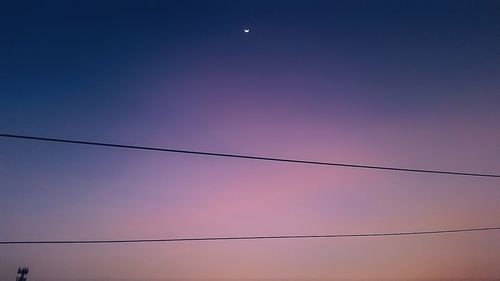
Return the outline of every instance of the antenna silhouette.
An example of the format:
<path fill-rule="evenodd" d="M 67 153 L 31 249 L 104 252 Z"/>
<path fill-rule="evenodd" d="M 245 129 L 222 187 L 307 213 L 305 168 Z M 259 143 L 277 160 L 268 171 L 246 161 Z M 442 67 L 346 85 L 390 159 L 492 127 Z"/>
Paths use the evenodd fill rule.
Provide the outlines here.
<path fill-rule="evenodd" d="M 19 268 L 18 269 L 18 273 L 17 271 L 18 276 L 16 277 L 16 281 L 26 281 L 27 279 L 27 275 L 29 271 L 29 268 L 25 267 Z"/>

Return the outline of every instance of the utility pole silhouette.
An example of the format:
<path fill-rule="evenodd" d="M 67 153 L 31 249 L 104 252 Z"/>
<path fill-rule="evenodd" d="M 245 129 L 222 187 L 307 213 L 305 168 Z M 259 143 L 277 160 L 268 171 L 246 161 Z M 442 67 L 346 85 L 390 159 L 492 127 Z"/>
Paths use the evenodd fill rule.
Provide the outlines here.
<path fill-rule="evenodd" d="M 17 271 L 18 276 L 16 277 L 16 281 L 26 281 L 27 279 L 27 275 L 29 271 L 29 268 L 25 267 L 21 268 L 22 267 L 18 268 L 18 273 Z"/>

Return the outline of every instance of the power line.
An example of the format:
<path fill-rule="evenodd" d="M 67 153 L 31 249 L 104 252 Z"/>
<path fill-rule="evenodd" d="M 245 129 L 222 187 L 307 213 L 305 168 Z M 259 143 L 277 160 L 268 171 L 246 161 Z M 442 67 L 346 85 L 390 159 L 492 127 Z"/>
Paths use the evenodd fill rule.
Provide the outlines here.
<path fill-rule="evenodd" d="M 27 241 L 0 241 L 0 245 L 13 244 L 100 244 L 123 243 L 149 243 L 172 242 L 214 241 L 241 240 L 260 240 L 283 239 L 300 239 L 333 238 L 350 238 L 373 237 L 385 237 L 426 235 L 460 233 L 466 232 L 495 231 L 500 230 L 500 227 L 484 227 L 482 228 L 471 228 L 455 229 L 437 230 L 425 231 L 403 232 L 369 233 L 345 234 L 306 235 L 288 235 L 266 236 L 244 236 L 222 237 L 205 237 L 183 238 L 172 238 L 150 239 L 135 239 L 113 240 L 49 240 Z"/>
<path fill-rule="evenodd" d="M 492 174 L 468 172 L 464 172 L 440 170 L 419 169 L 383 166 L 368 165 L 341 163 L 325 162 L 293 159 L 258 156 L 212 152 L 185 150 L 144 146 L 129 145 L 123 144 L 98 142 L 77 140 L 70 139 L 50 138 L 35 136 L 10 134 L 0 133 L 0 137 L 41 141 L 62 143 L 86 145 L 117 148 L 165 152 L 199 155 L 232 158 L 257 160 L 268 161 L 292 163 L 316 165 L 355 168 L 393 171 L 438 174 L 465 176 L 500 178 L 500 174 Z"/>

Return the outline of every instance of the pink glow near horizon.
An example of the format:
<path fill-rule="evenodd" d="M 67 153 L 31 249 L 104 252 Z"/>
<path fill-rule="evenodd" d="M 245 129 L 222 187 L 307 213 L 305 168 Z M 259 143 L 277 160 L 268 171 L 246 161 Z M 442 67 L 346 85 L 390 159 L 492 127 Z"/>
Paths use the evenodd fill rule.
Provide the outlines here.
<path fill-rule="evenodd" d="M 125 238 L 342 233 L 393 231 L 492 225 L 500 214 L 496 203 L 500 195 L 493 183 L 475 179 L 307 166 L 239 160 L 227 160 L 177 155 L 135 154 L 126 157 L 138 163 L 102 180 L 104 200 L 98 198 L 93 208 L 84 208 L 84 215 L 78 215 L 76 221 L 94 220 L 81 224 L 76 222 L 70 231 L 60 229 L 61 237 L 98 238 L 116 237 Z M 45 266 L 42 272 L 63 259 L 68 263 L 67 272 L 78 272 L 84 276 L 109 276 L 108 269 L 119 270 L 129 278 L 145 276 L 153 278 L 168 276 L 187 278 L 297 278 L 307 280 L 314 278 L 403 278 L 411 275 L 417 278 L 490 277 L 500 273 L 489 268 L 500 246 L 496 233 L 480 234 L 474 239 L 466 234 L 457 236 L 383 239 L 304 240 L 265 242 L 210 242 L 116 247 L 112 246 L 79 246 L 47 248 L 40 255 L 40 248 L 20 248 Z M 430 124 L 426 119 L 423 133 L 410 130 L 414 126 L 424 125 L 416 120 L 389 121 L 381 119 L 367 119 L 353 125 L 344 122 L 351 116 L 338 116 L 346 119 L 333 122 L 333 126 L 312 112 L 297 113 L 296 108 L 266 101 L 267 107 L 257 114 L 253 109 L 236 110 L 237 106 L 227 100 L 224 107 L 204 101 L 202 107 L 192 107 L 197 117 L 187 121 L 191 127 L 198 126 L 196 133 L 207 137 L 200 142 L 200 147 L 225 152 L 261 153 L 265 155 L 338 161 L 350 159 L 356 163 L 381 163 L 405 165 L 409 167 L 428 164 L 436 167 L 466 169 L 467 165 L 443 161 L 435 157 L 435 153 L 463 160 L 470 154 L 455 149 L 468 146 L 472 141 L 467 138 L 457 139 L 450 146 L 438 139 L 459 129 L 455 127 Z M 471 122 L 463 125 L 475 131 L 474 140 L 490 146 L 491 135 Z M 482 153 L 476 159 L 491 159 L 484 163 L 461 161 L 478 169 L 498 164 L 496 158 Z M 390 145 L 394 136 L 408 143 L 398 147 Z M 59 229 L 58 220 L 44 224 L 45 228 Z M 286 119 L 290 127 L 281 128 L 280 117 Z M 84 273 L 86 268 L 101 268 L 91 273 Z M 122 189 L 129 190 L 128 194 L 112 194 Z M 160 133 L 151 142 L 162 143 Z M 379 133 L 377 139 L 369 138 L 375 130 Z M 425 154 L 420 150 L 406 150 L 426 146 Z M 481 190 L 473 188 L 479 181 L 483 186 Z M 402 133 L 396 133 L 393 128 L 405 128 Z M 363 123 L 371 124 L 363 128 L 355 127 Z M 169 167 L 180 172 L 169 173 Z M 260 104 L 259 100 L 253 100 L 254 106 Z M 131 177 L 129 182 L 118 179 Z M 77 251 L 79 257 L 70 257 Z M 154 268 L 154 275 L 147 273 Z"/>

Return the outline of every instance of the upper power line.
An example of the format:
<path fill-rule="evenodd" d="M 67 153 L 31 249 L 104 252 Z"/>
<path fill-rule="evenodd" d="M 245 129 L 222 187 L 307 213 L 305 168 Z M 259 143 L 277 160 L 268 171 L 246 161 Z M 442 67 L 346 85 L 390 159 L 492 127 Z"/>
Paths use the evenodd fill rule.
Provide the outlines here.
<path fill-rule="evenodd" d="M 0 137 L 8 138 L 23 139 L 51 142 L 75 144 L 129 149 L 153 151 L 177 153 L 220 157 L 246 159 L 279 162 L 304 164 L 342 167 L 366 169 L 421 173 L 438 174 L 481 177 L 500 178 L 500 174 L 493 174 L 469 172 L 465 172 L 442 170 L 419 169 L 384 166 L 341 163 L 315 161 L 294 159 L 247 155 L 200 151 L 153 147 L 147 146 L 141 146 L 112 143 L 97 142 L 69 139 L 51 138 L 35 136 L 0 133 Z"/>
<path fill-rule="evenodd" d="M 213 241 L 230 240 L 260 240 L 283 239 L 301 239 L 324 238 L 350 238 L 373 237 L 408 236 L 422 235 L 445 234 L 469 232 L 492 231 L 500 230 L 500 227 L 484 227 L 482 228 L 469 228 L 457 229 L 435 230 L 425 231 L 403 232 L 368 233 L 342 234 L 307 235 L 288 235 L 266 236 L 241 236 L 219 237 L 205 237 L 183 238 L 142 239 L 107 240 L 49 240 L 27 241 L 0 241 L 0 245 L 13 244 L 100 244 L 123 243 L 148 243 L 171 242 Z"/>

